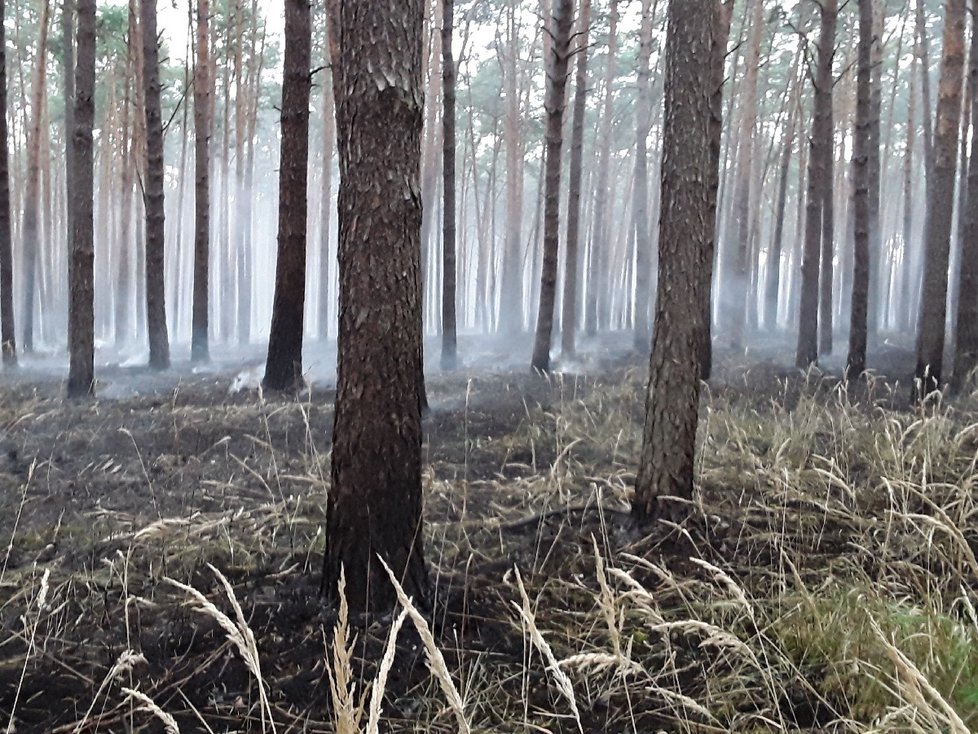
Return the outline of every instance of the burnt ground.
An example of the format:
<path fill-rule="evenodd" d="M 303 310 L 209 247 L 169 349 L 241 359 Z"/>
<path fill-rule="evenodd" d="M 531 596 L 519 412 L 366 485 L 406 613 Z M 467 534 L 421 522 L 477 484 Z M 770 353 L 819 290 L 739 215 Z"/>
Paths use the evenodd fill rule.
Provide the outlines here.
<path fill-rule="evenodd" d="M 226 576 L 254 638 L 277 731 L 334 731 L 327 662 L 337 614 L 318 595 L 333 393 L 328 373 L 297 398 L 239 389 L 241 366 L 229 359 L 204 374 L 177 369 L 164 375 L 119 367 L 100 370 L 102 398 L 94 402 L 66 403 L 57 371 L 0 376 L 0 724 L 13 714 L 17 732 L 164 730 L 121 689 L 138 689 L 174 718 L 183 731 L 264 731 L 258 684 L 221 626 L 189 603 L 188 592 L 168 580 L 195 587 L 234 620 L 234 610 L 210 566 Z M 641 421 L 647 356 L 628 353 L 625 338 L 608 337 L 574 371 L 545 378 L 530 375 L 500 348 L 479 351 L 466 372 L 428 377 L 430 412 L 425 421 L 427 551 L 436 597 L 429 617 L 451 673 L 470 694 L 466 703 L 472 731 L 578 730 L 520 620 L 517 570 L 556 649 L 575 651 L 576 622 L 595 610 L 595 549 L 642 558 L 674 557 L 685 570 L 692 551 L 715 564 L 742 564 L 736 524 L 706 513 L 678 533 L 675 527 L 636 528 L 626 514 Z M 456 731 L 457 725 L 429 672 L 417 634 L 405 628 L 385 691 L 383 730 Z M 811 380 L 784 366 L 784 346 L 774 342 L 746 355 L 722 354 L 711 391 L 751 411 L 778 404 L 790 411 Z M 576 679 L 583 731 L 722 730 L 679 723 L 675 707 L 631 698 L 600 668 Z M 361 693 L 376 673 L 391 619 L 355 620 L 354 675 Z M 867 400 L 888 410 L 906 410 L 906 389 L 888 389 L 913 367 L 908 350 L 885 344 L 876 359 L 888 376 Z M 813 731 L 825 723 L 825 697 L 787 684 L 780 719 Z M 704 496 L 729 496 L 729 480 L 704 480 Z M 631 641 L 653 666 L 658 654 L 644 634 Z M 678 643 L 671 656 L 701 658 L 697 645 Z M 691 662 L 680 677 L 695 689 L 697 674 Z M 752 487 L 746 481 L 736 489 L 739 504 Z M 751 563 L 777 565 L 762 553 Z M 842 540 L 825 554 L 846 553 Z M 658 589 L 654 577 L 634 575 Z M 140 655 L 127 665 L 125 651 Z"/>

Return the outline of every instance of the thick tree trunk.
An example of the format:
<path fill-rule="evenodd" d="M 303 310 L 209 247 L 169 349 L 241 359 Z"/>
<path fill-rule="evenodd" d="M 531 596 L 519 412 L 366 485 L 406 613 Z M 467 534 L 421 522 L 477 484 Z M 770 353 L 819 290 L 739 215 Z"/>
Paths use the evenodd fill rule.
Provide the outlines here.
<path fill-rule="evenodd" d="M 72 222 L 71 251 L 69 265 L 69 287 L 70 291 L 68 336 L 69 350 L 69 372 L 67 386 L 67 397 L 74 398 L 94 395 L 94 221 L 93 127 L 94 123 L 96 0 L 77 0 L 77 60 L 75 80 L 75 97 L 73 145 L 74 188 L 71 192 Z"/>
<path fill-rule="evenodd" d="M 854 179 L 854 261 L 847 375 L 853 379 L 861 377 L 866 368 L 867 335 L 870 276 L 870 184 L 869 180 L 871 97 L 872 53 L 874 23 L 873 18 L 873 0 L 859 0 L 859 29 L 857 87 L 857 106 L 852 164 Z"/>
<path fill-rule="evenodd" d="M 291 390 L 302 385 L 302 346 L 305 288 L 309 103 L 311 84 L 311 12 L 308 0 L 286 0 L 285 28 L 286 54 L 284 62 L 281 116 L 281 152 L 279 182 L 279 232 L 274 301 L 264 382 L 266 389 Z"/>
<path fill-rule="evenodd" d="M 715 0 L 669 0 L 667 29 L 660 232 L 659 282 L 641 458 L 632 513 L 644 522 L 663 517 L 678 519 L 689 510 L 685 503 L 668 502 L 667 496 L 690 500 L 693 492 L 695 446 L 698 417 L 704 317 L 703 299 L 708 298 L 712 267 L 711 242 L 715 223 L 709 217 L 717 174 L 712 171 L 714 156 L 711 129 L 715 88 L 713 53 L 719 5 Z"/>
<path fill-rule="evenodd" d="M 422 0 L 395 0 L 389 3 L 342 3 L 340 13 L 341 64 L 337 74 L 337 117 L 340 164 L 339 218 L 340 318 L 338 378 L 330 492 L 328 496 L 324 585 L 333 594 L 341 572 L 345 572 L 347 596 L 352 610 L 389 609 L 397 598 L 378 559 L 387 564 L 416 603 L 427 605 L 430 588 L 423 556 L 421 462 L 422 309 L 420 275 L 421 220 L 420 165 L 423 110 L 421 100 Z"/>
<path fill-rule="evenodd" d="M 575 73 L 575 90 L 571 138 L 571 155 L 569 177 L 565 267 L 561 321 L 561 339 L 562 359 L 569 361 L 576 357 L 576 335 L 578 315 L 580 272 L 579 244 L 580 238 L 582 176 L 583 170 L 583 145 L 587 92 L 588 40 L 590 30 L 591 0 L 581 0 L 577 34 L 578 44 L 576 49 L 577 61 Z"/>
<path fill-rule="evenodd" d="M 819 42 L 808 175 L 804 243 L 803 247 L 798 340 L 795 365 L 804 369 L 815 363 L 819 355 L 820 256 L 825 248 L 825 240 L 831 241 L 831 232 L 827 236 L 823 231 L 828 223 L 826 211 L 832 195 L 833 120 L 832 109 L 833 66 L 838 0 L 826 0 L 820 5 L 821 27 Z M 822 328 L 832 328 L 822 322 Z M 831 295 L 831 282 L 827 286 Z M 822 288 L 822 301 L 826 294 Z"/>
<path fill-rule="evenodd" d="M 942 386 L 950 243 L 963 76 L 964 52 L 965 0 L 946 0 L 944 40 L 934 142 L 933 168 L 927 182 L 928 208 L 925 239 L 926 253 L 917 348 L 917 365 L 915 375 L 914 398 L 919 399 Z"/>
<path fill-rule="evenodd" d="M 972 28 L 969 76 L 973 92 L 971 102 L 972 137 L 967 180 L 966 211 L 962 213 L 964 220 L 964 235 L 962 239 L 958 278 L 957 327 L 955 343 L 955 355 L 952 385 L 957 391 L 964 387 L 978 365 L 978 137 L 975 133 L 978 128 L 978 23 L 973 22 Z M 973 11 L 978 13 L 978 0 L 972 0 Z"/>
<path fill-rule="evenodd" d="M 443 215 L 442 349 L 440 366 L 444 370 L 454 370 L 457 365 L 457 329 L 456 306 L 457 299 L 456 224 L 456 95 L 455 87 L 456 71 L 452 45 L 453 40 L 454 0 L 443 0 L 442 20 L 443 132 L 443 184 L 444 190 Z"/>
<path fill-rule="evenodd" d="M 197 0 L 196 59 L 194 87 L 195 168 L 194 270 L 193 275 L 192 332 L 191 359 L 195 362 L 206 362 L 209 358 L 209 313 L 210 198 L 209 153 L 212 94 L 208 45 L 209 0 Z"/>
<path fill-rule="evenodd" d="M 6 17 L 5 13 L 4 0 L 0 0 L 0 352 L 3 364 L 7 368 L 14 368 L 17 364 L 13 293 L 13 268 L 11 226 L 7 108 L 6 46 L 4 25 Z"/>
<path fill-rule="evenodd" d="M 554 39 L 550 47 L 550 55 L 546 60 L 547 80 L 544 104 L 546 120 L 544 247 L 540 300 L 535 342 L 531 365 L 534 370 L 545 372 L 550 371 L 550 354 L 556 296 L 556 285 L 558 269 L 562 151 L 566 87 L 571 50 L 570 43 L 574 4 L 574 0 L 554 0 L 551 30 Z"/>
<path fill-rule="evenodd" d="M 159 48 L 157 30 L 156 0 L 142 0 L 141 10 L 145 93 L 144 97 L 146 129 L 146 170 L 144 199 L 145 219 L 145 266 L 147 331 L 149 339 L 149 367 L 160 370 L 168 368 L 170 363 L 168 334 L 166 318 L 165 273 L 164 151 L 161 106 L 161 86 L 159 76 Z"/>

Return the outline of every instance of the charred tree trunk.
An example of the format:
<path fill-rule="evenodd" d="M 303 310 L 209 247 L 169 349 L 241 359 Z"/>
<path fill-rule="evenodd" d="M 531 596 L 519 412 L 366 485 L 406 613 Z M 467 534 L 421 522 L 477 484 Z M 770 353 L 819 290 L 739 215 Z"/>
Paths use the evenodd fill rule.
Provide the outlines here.
<path fill-rule="evenodd" d="M 837 0 L 826 0 L 820 5 L 821 21 L 810 149 L 801 284 L 801 296 L 796 365 L 804 369 L 815 363 L 819 355 L 820 256 L 824 249 L 826 217 L 825 211 L 832 194 L 833 117 L 832 112 L 833 61 L 837 18 Z"/>
<path fill-rule="evenodd" d="M 939 88 L 932 172 L 927 182 L 926 254 L 917 347 L 917 365 L 915 375 L 914 398 L 919 400 L 942 385 L 950 244 L 963 77 L 964 53 L 965 0 L 946 0 L 944 40 Z"/>
<path fill-rule="evenodd" d="M 6 46 L 4 25 L 6 17 L 5 13 L 4 0 L 0 0 L 0 352 L 3 364 L 7 368 L 17 367 L 17 359 L 13 296 L 13 268 L 11 226 L 7 108 Z"/>
<path fill-rule="evenodd" d="M 67 397 L 74 398 L 94 395 L 94 221 L 93 127 L 94 123 L 96 0 L 77 0 L 77 61 L 75 79 L 75 95 L 73 146 L 74 188 L 71 192 L 72 222 L 71 250 L 69 264 L 69 288 L 70 292 L 68 337 L 69 349 L 69 372 L 67 386 Z"/>
<path fill-rule="evenodd" d="M 714 96 L 713 52 L 719 7 L 717 0 L 670 0 L 668 8 L 660 229 L 659 284 L 641 456 L 632 513 L 643 522 L 663 517 L 678 519 L 687 512 L 687 505 L 667 501 L 667 497 L 690 499 L 693 491 L 694 461 L 699 402 L 704 310 L 701 302 L 708 297 L 712 268 L 711 242 L 715 223 L 709 217 L 716 175 L 711 169 L 714 160 L 711 131 Z"/>
<path fill-rule="evenodd" d="M 854 259 L 847 376 L 854 379 L 862 376 L 866 368 L 867 333 L 870 278 L 870 205 L 869 157 L 870 138 L 872 54 L 873 36 L 873 0 L 859 0 L 859 28 L 856 120 L 854 134 L 854 150 L 852 162 L 854 179 L 854 214 L 855 220 Z"/>
<path fill-rule="evenodd" d="M 265 389 L 291 390 L 302 385 L 302 346 L 305 287 L 309 103 L 311 84 L 311 12 L 308 0 L 286 0 L 285 28 L 286 54 L 284 64 L 281 115 L 281 151 L 279 189 L 279 232 L 274 301 L 264 382 Z"/>
<path fill-rule="evenodd" d="M 583 165 L 583 145 L 587 90 L 588 39 L 590 28 L 591 0 L 581 0 L 580 5 L 575 90 L 571 139 L 571 157 L 570 161 L 564 286 L 561 317 L 562 359 L 571 360 L 576 356 L 576 334 L 578 317 L 580 261 L 579 252 L 581 209 L 581 196 Z"/>
<path fill-rule="evenodd" d="M 444 190 L 443 213 L 443 255 L 442 338 L 441 369 L 451 371 L 457 367 L 457 330 L 456 305 L 457 301 L 456 224 L 456 125 L 455 113 L 456 93 L 455 89 L 456 71 L 452 45 L 453 40 L 454 0 L 443 0 L 442 22 L 443 128 L 443 184 Z"/>
<path fill-rule="evenodd" d="M 141 12 L 145 93 L 144 97 L 146 129 L 146 175 L 144 199 L 145 219 L 145 265 L 147 330 L 149 341 L 149 367 L 159 370 L 167 369 L 170 363 L 168 334 L 166 317 L 165 272 L 164 151 L 161 105 L 161 86 L 159 76 L 159 47 L 157 28 L 156 0 L 142 0 Z"/>
<path fill-rule="evenodd" d="M 573 0 L 554 0 L 552 24 L 553 41 L 550 45 L 550 56 L 546 59 L 547 79 L 545 98 L 546 131 L 544 241 L 543 268 L 541 278 L 541 290 L 535 342 L 531 365 L 534 370 L 545 372 L 550 371 L 550 354 L 555 305 L 559 249 L 559 212 L 563 138 L 563 125 L 567 80 L 570 57 L 570 39 L 573 20 Z"/>
<path fill-rule="evenodd" d="M 397 600 L 379 560 L 387 564 L 418 603 L 427 605 L 430 589 L 423 555 L 421 466 L 422 308 L 420 274 L 421 222 L 420 167 L 423 112 L 421 68 L 423 2 L 419 0 L 394 0 L 389 3 L 342 3 L 340 13 L 340 67 L 338 71 L 337 119 L 340 160 L 339 222 L 340 314 L 338 378 L 330 492 L 328 496 L 324 585 L 333 594 L 341 574 L 345 572 L 347 597 L 353 610 L 389 609 Z"/>
<path fill-rule="evenodd" d="M 210 158 L 209 151 L 212 96 L 208 44 L 209 0 L 197 0 L 196 65 L 194 81 L 195 173 L 194 263 L 193 270 L 192 336 L 191 357 L 193 362 L 205 362 L 209 360 L 209 266 L 210 244 Z"/>

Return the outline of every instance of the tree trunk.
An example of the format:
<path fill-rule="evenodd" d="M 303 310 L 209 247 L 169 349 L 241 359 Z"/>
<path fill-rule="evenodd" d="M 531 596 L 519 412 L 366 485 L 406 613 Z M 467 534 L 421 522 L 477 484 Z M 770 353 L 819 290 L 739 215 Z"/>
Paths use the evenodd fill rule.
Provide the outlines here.
<path fill-rule="evenodd" d="M 554 0 L 551 29 L 554 37 L 546 63 L 547 80 L 544 104 L 546 120 L 544 248 L 538 320 L 531 367 L 540 372 L 548 372 L 550 368 L 550 352 L 554 317 L 559 249 L 559 212 L 566 82 L 570 58 L 570 42 L 574 4 L 573 0 Z"/>
<path fill-rule="evenodd" d="M 880 266 L 883 254 L 880 207 L 881 203 L 881 124 L 883 49 L 882 33 L 885 25 L 886 3 L 879 0 L 871 0 L 873 19 L 873 37 L 870 58 L 871 71 L 870 76 L 867 161 L 868 171 L 868 196 L 869 272 L 867 326 L 868 339 L 874 339 L 879 331 L 882 287 Z"/>
<path fill-rule="evenodd" d="M 77 62 L 75 78 L 75 98 L 73 144 L 74 189 L 70 192 L 73 211 L 70 218 L 72 225 L 71 252 L 69 264 L 69 373 L 66 392 L 70 399 L 94 395 L 94 221 L 93 127 L 94 121 L 96 6 L 95 0 L 77 0 Z"/>
<path fill-rule="evenodd" d="M 926 254 L 917 347 L 917 365 L 915 374 L 914 399 L 922 398 L 942 385 L 950 242 L 959 131 L 964 59 L 965 0 L 946 0 L 944 40 L 939 87 L 932 171 L 927 181 Z"/>
<path fill-rule="evenodd" d="M 650 348 L 650 317 L 649 313 L 653 256 L 648 217 L 648 176 L 647 147 L 652 115 L 650 57 L 652 52 L 654 11 L 651 0 L 642 0 L 642 9 L 640 31 L 640 45 L 638 61 L 636 121 L 636 150 L 633 219 L 636 242 L 636 288 L 633 345 L 635 350 L 643 353 Z"/>
<path fill-rule="evenodd" d="M 704 316 L 703 300 L 709 297 L 712 262 L 711 243 L 715 223 L 709 217 L 717 174 L 712 171 L 714 153 L 711 127 L 715 101 L 713 52 L 719 7 L 716 0 L 669 0 L 666 48 L 665 99 L 660 226 L 659 282 L 642 448 L 632 514 L 646 523 L 660 517 L 679 519 L 688 511 L 687 505 L 667 501 L 669 497 L 692 499 L 695 447 L 698 416 Z"/>
<path fill-rule="evenodd" d="M 22 233 L 22 243 L 24 275 L 23 279 L 22 340 L 22 349 L 29 354 L 34 348 L 34 330 L 38 249 L 40 249 L 38 213 L 39 205 L 41 129 L 43 117 L 42 112 L 46 81 L 46 52 L 48 32 L 49 0 L 43 0 L 36 61 L 31 98 L 31 121 L 27 143 L 27 173 L 25 191 Z"/>
<path fill-rule="evenodd" d="M 964 236 L 962 237 L 958 279 L 957 328 L 955 343 L 955 357 L 952 386 L 958 391 L 965 386 L 978 365 L 978 137 L 975 133 L 978 128 L 978 23 L 973 22 L 972 29 L 969 74 L 972 91 L 971 104 L 972 131 L 970 161 L 968 168 L 966 203 L 966 211 L 962 213 L 964 220 Z M 978 13 L 978 0 L 972 0 L 973 11 Z"/>
<path fill-rule="evenodd" d="M 330 493 L 328 497 L 324 585 L 333 595 L 341 573 L 345 573 L 347 596 L 352 610 L 389 609 L 397 600 L 377 557 L 387 564 L 416 603 L 427 605 L 429 584 L 423 555 L 421 461 L 422 311 L 420 273 L 421 224 L 420 165 L 423 115 L 421 65 L 423 3 L 419 0 L 394 0 L 389 3 L 342 3 L 340 13 L 341 64 L 337 76 L 337 119 L 340 160 L 339 222 L 340 316 L 338 376 Z"/>
<path fill-rule="evenodd" d="M 749 245 L 751 236 L 752 168 L 755 161 L 754 143 L 758 106 L 758 82 L 761 54 L 761 46 L 765 21 L 763 0 L 750 0 L 751 14 L 749 40 L 742 94 L 741 116 L 738 137 L 737 172 L 736 176 L 735 213 L 737 225 L 737 247 L 732 276 L 721 290 L 724 313 L 728 321 L 730 347 L 736 351 L 742 351 L 744 344 L 746 312 L 749 307 Z"/>
<path fill-rule="evenodd" d="M 522 238 L 523 208 L 523 175 L 525 147 L 523 143 L 518 64 L 519 44 L 517 0 L 511 0 L 506 12 L 507 34 L 507 47 L 504 67 L 504 144 L 506 152 L 506 210 L 505 241 L 502 258 L 500 313 L 498 323 L 500 330 L 507 334 L 517 334 L 522 332 L 524 327 L 524 310 Z"/>
<path fill-rule="evenodd" d="M 577 59 L 575 75 L 575 91 L 571 139 L 571 154 L 569 180 L 565 268 L 561 321 L 562 359 L 566 361 L 574 359 L 576 352 L 576 334 L 578 315 L 580 271 L 579 252 L 581 209 L 581 195 L 583 164 L 583 145 L 587 89 L 588 37 L 590 32 L 591 0 L 581 0 L 578 34 Z"/>
<path fill-rule="evenodd" d="M 707 216 L 712 228 L 708 243 L 710 272 L 714 270 L 717 257 L 717 240 L 719 228 L 718 211 L 718 197 L 723 131 L 723 94 L 727 49 L 732 19 L 733 0 L 722 0 L 713 16 L 714 27 L 710 63 L 710 83 L 712 94 L 710 106 L 710 164 L 707 172 L 711 177 L 708 188 L 709 206 Z M 706 294 L 699 304 L 702 311 L 700 317 L 702 324 L 699 360 L 700 378 L 705 381 L 711 377 L 713 362 L 712 335 L 712 303 L 714 282 L 711 274 Z"/>
<path fill-rule="evenodd" d="M 9 369 L 17 366 L 17 357 L 14 316 L 13 289 L 13 265 L 11 235 L 11 220 L 7 110 L 7 81 L 6 68 L 5 11 L 4 0 L 0 0 L 0 352 L 4 366 Z"/>
<path fill-rule="evenodd" d="M 594 336 L 601 326 L 608 326 L 600 322 L 608 310 L 603 307 L 609 296 L 608 268 L 610 264 L 610 239 L 607 219 L 612 129 L 614 110 L 614 82 L 616 74 L 618 0 L 611 0 L 609 11 L 609 31 L 604 83 L 604 97 L 598 134 L 598 156 L 594 194 L 594 210 L 590 242 L 587 272 L 587 296 L 585 306 L 585 330 L 588 336 Z"/>
<path fill-rule="evenodd" d="M 453 40 L 454 0 L 443 0 L 442 21 L 443 129 L 443 279 L 442 310 L 442 340 L 441 369 L 454 370 L 457 365 L 457 337 L 456 296 L 457 278 L 456 247 L 456 101 L 456 71 L 452 45 Z"/>
<path fill-rule="evenodd" d="M 837 16 L 837 0 L 825 0 L 820 7 L 821 21 L 810 149 L 804 241 L 802 259 L 801 295 L 796 365 L 804 369 L 815 363 L 819 353 L 819 315 L 820 293 L 819 282 L 820 256 L 824 249 L 826 217 L 825 209 L 829 206 L 832 193 L 833 119 L 832 109 L 833 63 Z M 831 295 L 831 282 L 828 286 Z"/>
<path fill-rule="evenodd" d="M 144 199 L 145 219 L 145 264 L 147 331 L 149 339 L 149 367 L 159 370 L 167 369 L 170 363 L 168 334 L 166 318 L 165 271 L 164 150 L 161 105 L 161 86 L 159 78 L 159 48 L 157 32 L 156 0 L 142 0 L 141 12 L 145 92 L 144 96 L 146 128 L 146 170 Z"/>
<path fill-rule="evenodd" d="M 210 212 L 209 144 L 212 97 L 208 44 L 209 0 L 197 0 L 196 59 L 194 86 L 195 170 L 194 270 L 193 275 L 192 332 L 191 359 L 195 362 L 205 362 L 209 360 L 209 316 L 208 312 L 209 288 Z"/>
<path fill-rule="evenodd" d="M 305 288 L 309 103 L 311 84 L 311 31 L 310 6 L 307 0 L 286 0 L 285 28 L 286 54 L 284 63 L 281 116 L 281 151 L 279 187 L 279 232 L 274 301 L 265 374 L 263 384 L 266 389 L 293 390 L 302 385 L 302 346 Z"/>
<path fill-rule="evenodd" d="M 338 0 L 325 3 L 326 29 L 325 68 L 323 72 L 324 77 L 322 81 L 323 128 L 322 201 L 321 209 L 319 278 L 320 282 L 318 300 L 319 340 L 325 342 L 328 338 L 331 319 L 331 305 L 335 302 L 335 298 L 331 297 L 330 260 L 330 225 L 333 208 L 332 199 L 333 163 L 336 135 L 335 125 L 334 84 L 333 66 L 338 63 L 338 44 L 337 35 L 338 9 L 335 4 Z"/>
<path fill-rule="evenodd" d="M 859 0 L 859 29 L 857 87 L 857 105 L 852 165 L 854 180 L 854 259 L 847 376 L 855 380 L 862 376 L 866 368 L 867 330 L 870 278 L 870 207 L 869 154 L 870 140 L 872 53 L 874 24 L 873 13 L 873 0 Z"/>

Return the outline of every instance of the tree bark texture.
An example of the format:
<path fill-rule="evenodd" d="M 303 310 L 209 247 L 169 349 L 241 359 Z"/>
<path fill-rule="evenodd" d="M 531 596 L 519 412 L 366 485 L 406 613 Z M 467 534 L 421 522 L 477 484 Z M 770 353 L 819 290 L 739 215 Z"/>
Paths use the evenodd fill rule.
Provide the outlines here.
<path fill-rule="evenodd" d="M 566 86 L 570 57 L 570 42 L 574 4 L 573 0 L 554 0 L 551 29 L 554 41 L 550 45 L 550 56 L 546 59 L 547 79 L 545 95 L 546 139 L 545 160 L 544 247 L 538 319 L 531 367 L 536 371 L 545 372 L 550 371 L 550 355 L 556 296 L 556 284 L 558 267 L 562 152 Z"/>
<path fill-rule="evenodd" d="M 944 37 L 933 150 L 933 167 L 927 181 L 927 214 L 925 234 L 926 253 L 917 344 L 917 361 L 914 395 L 918 399 L 942 385 L 951 233 L 964 63 L 965 0 L 946 0 Z"/>
<path fill-rule="evenodd" d="M 72 225 L 71 249 L 69 264 L 69 372 L 67 386 L 67 397 L 76 398 L 94 395 L 95 385 L 94 368 L 94 195 L 93 134 L 94 117 L 96 0 L 77 0 L 77 58 L 75 76 L 75 96 L 73 144 L 74 189 L 71 193 Z"/>
<path fill-rule="evenodd" d="M 149 339 L 149 367 L 159 370 L 167 369 L 170 363 L 168 330 L 166 316 L 165 277 L 164 151 L 159 64 L 159 42 L 157 32 L 156 0 L 142 0 L 141 12 L 145 93 L 144 97 L 146 128 L 146 169 L 144 199 L 145 221 L 145 263 L 147 331 Z"/>
<path fill-rule="evenodd" d="M 302 346 L 305 291 L 309 106 L 311 84 L 311 13 L 309 0 L 286 0 L 285 28 L 286 48 L 284 64 L 281 116 L 282 141 L 280 154 L 278 248 L 272 318 L 264 382 L 266 389 L 293 390 L 302 384 Z"/>
<path fill-rule="evenodd" d="M 576 334 L 578 317 L 580 270 L 579 246 L 580 238 L 582 178 L 583 170 L 583 146 L 587 93 L 588 42 L 591 13 L 591 0 L 581 0 L 578 27 L 578 45 L 576 50 L 575 89 L 572 124 L 565 253 L 565 270 L 561 322 L 561 350 L 564 361 L 574 359 L 576 352 Z"/>
<path fill-rule="evenodd" d="M 711 129 L 714 97 L 713 51 L 719 6 L 716 0 L 670 0 L 668 8 L 660 229 L 659 283 L 642 449 L 632 513 L 644 522 L 660 517 L 679 518 L 687 511 L 686 505 L 664 501 L 664 497 L 692 498 L 700 386 L 701 348 L 705 328 L 703 302 L 708 297 L 712 268 L 711 244 L 714 225 L 710 205 L 715 196 Z"/>
<path fill-rule="evenodd" d="M 341 570 L 345 571 L 347 594 L 352 610 L 389 609 L 397 597 L 378 558 L 384 560 L 419 604 L 428 603 L 429 585 L 423 554 L 422 521 L 421 387 L 422 381 L 421 223 L 422 217 L 420 172 L 423 112 L 422 63 L 423 0 L 393 0 L 383 4 L 367 0 L 342 2 L 339 12 L 340 65 L 334 72 L 336 81 L 337 125 L 340 160 L 339 227 L 340 302 L 337 391 L 323 582 L 334 593 Z"/>

